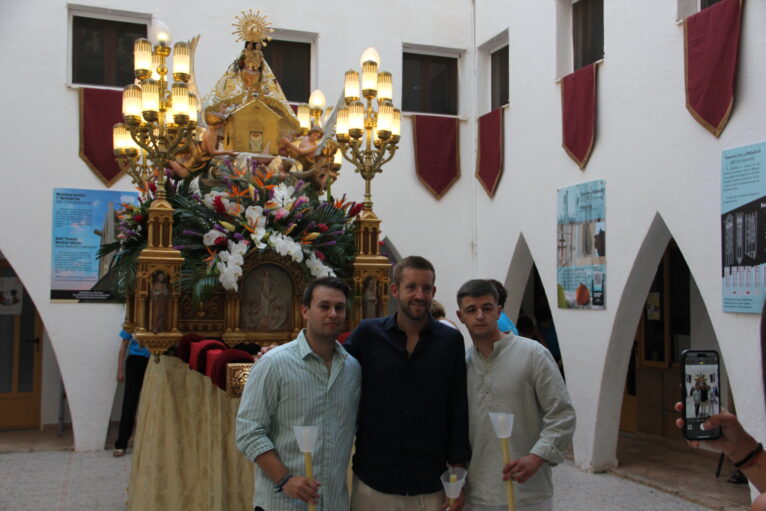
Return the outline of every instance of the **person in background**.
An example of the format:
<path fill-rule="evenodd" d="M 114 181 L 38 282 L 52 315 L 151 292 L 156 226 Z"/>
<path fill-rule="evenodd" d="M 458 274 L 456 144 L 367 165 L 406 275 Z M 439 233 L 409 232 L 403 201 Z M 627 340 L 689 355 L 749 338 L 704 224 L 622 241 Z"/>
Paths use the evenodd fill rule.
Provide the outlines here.
<path fill-rule="evenodd" d="M 457 325 L 449 319 L 446 319 L 446 312 L 444 306 L 438 301 L 434 299 L 430 308 L 430 312 L 434 319 L 446 325 L 457 329 Z"/>
<path fill-rule="evenodd" d="M 520 335 L 516 326 L 513 322 L 507 315 L 504 310 L 505 304 L 507 297 L 507 292 L 502 283 L 494 279 L 487 279 L 496 289 L 498 297 L 498 305 L 500 308 L 500 315 L 498 319 L 498 325 L 499 331 L 505 334 L 511 332 L 516 335 Z"/>
<path fill-rule="evenodd" d="M 117 382 L 124 382 L 124 392 L 119 430 L 113 453 L 113 457 L 120 457 L 124 455 L 133 432 L 140 394 L 147 365 L 150 355 L 149 350 L 142 346 L 125 330 L 121 330 L 119 335 L 122 340 L 118 357 Z"/>

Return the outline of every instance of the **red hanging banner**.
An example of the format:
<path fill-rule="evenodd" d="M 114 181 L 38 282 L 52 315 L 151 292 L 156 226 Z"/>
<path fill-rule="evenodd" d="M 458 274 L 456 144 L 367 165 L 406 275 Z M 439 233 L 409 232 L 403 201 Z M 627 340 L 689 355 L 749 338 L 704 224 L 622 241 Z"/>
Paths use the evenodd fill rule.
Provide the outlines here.
<path fill-rule="evenodd" d="M 113 149 L 112 133 L 114 124 L 122 121 L 122 91 L 86 88 L 80 88 L 80 156 L 94 173 L 109 187 L 123 174 L 115 160 Z"/>
<path fill-rule="evenodd" d="M 567 153 L 578 165 L 583 170 L 591 154 L 595 140 L 596 112 L 596 64 L 592 63 L 564 77 L 561 83 L 562 105 L 562 122 L 563 140 L 562 145 Z"/>
<path fill-rule="evenodd" d="M 489 196 L 493 198 L 503 173 L 503 121 L 502 108 L 498 108 L 478 118 L 478 146 L 476 176 Z"/>
<path fill-rule="evenodd" d="M 420 180 L 438 200 L 443 196 L 460 176 L 458 140 L 458 118 L 421 115 L 415 115 L 413 119 L 413 126 L 416 172 Z"/>
<path fill-rule="evenodd" d="M 741 24 L 741 0 L 723 0 L 687 18 L 684 22 L 684 33 L 686 106 L 690 113 L 700 124 L 717 137 L 723 130 L 728 120 L 733 105 Z"/>

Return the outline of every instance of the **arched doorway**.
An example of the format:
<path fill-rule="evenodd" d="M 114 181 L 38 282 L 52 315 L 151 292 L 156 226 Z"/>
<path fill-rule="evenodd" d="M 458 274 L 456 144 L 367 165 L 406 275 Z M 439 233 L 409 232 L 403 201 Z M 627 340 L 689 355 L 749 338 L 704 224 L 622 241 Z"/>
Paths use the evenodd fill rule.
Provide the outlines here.
<path fill-rule="evenodd" d="M 673 408 L 674 403 L 680 399 L 681 370 L 680 363 L 681 353 L 687 349 L 711 349 L 721 352 L 706 309 L 682 252 L 675 241 L 671 238 L 660 260 L 648 291 L 635 333 L 632 351 L 629 360 L 620 421 L 620 430 L 633 433 L 637 432 L 679 440 L 679 433 L 674 424 L 677 415 Z M 722 360 L 721 369 L 721 405 L 730 409 L 732 403 L 725 366 Z"/>
<path fill-rule="evenodd" d="M 43 365 L 43 329 L 40 317 L 31 298 L 8 261 L 0 253 L 0 430 L 36 429 L 41 426 L 42 373 Z"/>
<path fill-rule="evenodd" d="M 539 273 L 524 235 L 520 233 L 511 261 L 507 275 L 503 283 L 508 292 L 508 296 L 505 307 L 506 312 L 518 325 L 520 335 L 538 340 L 549 348 L 563 373 L 563 362 L 554 323 L 549 301 Z"/>
<path fill-rule="evenodd" d="M 547 347 L 553 356 L 560 370 L 564 376 L 564 367 L 556 329 L 546 293 L 535 263 L 533 263 L 516 317 L 516 325 L 519 330 L 519 335 L 537 340 Z"/>

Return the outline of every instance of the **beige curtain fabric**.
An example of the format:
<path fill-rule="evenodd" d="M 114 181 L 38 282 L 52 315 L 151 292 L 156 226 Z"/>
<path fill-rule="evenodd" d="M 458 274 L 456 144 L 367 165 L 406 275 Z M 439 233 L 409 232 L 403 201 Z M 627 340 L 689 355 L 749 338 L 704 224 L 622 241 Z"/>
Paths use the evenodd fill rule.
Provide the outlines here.
<path fill-rule="evenodd" d="M 254 486 L 254 466 L 235 447 L 235 419 L 240 400 L 228 397 L 224 391 L 213 385 L 210 379 L 194 370 L 178 358 L 162 356 L 158 364 L 151 358 L 146 371 L 139 408 L 135 442 L 128 492 L 128 511 L 144 511 L 148 509 L 217 511 L 251 510 Z"/>

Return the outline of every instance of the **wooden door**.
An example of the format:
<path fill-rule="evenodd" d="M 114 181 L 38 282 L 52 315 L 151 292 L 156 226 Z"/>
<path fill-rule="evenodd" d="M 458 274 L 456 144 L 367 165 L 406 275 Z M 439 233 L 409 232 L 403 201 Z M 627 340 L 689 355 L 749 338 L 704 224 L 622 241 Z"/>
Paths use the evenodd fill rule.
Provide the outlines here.
<path fill-rule="evenodd" d="M 42 359 L 42 323 L 31 299 L 12 269 L 5 261 L 0 261 L 0 429 L 25 429 L 38 428 L 40 424 L 40 410 Z"/>

